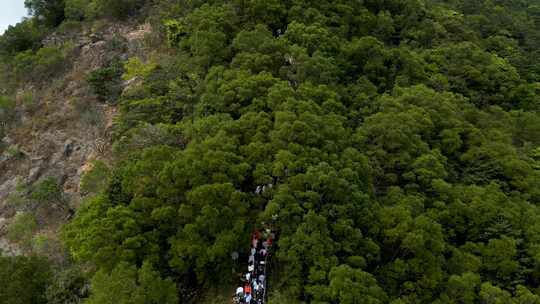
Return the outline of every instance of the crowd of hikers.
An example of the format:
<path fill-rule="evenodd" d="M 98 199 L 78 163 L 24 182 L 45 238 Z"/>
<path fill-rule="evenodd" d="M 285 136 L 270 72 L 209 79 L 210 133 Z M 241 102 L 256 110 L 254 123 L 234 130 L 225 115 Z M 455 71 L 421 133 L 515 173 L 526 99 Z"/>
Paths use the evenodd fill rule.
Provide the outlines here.
<path fill-rule="evenodd" d="M 253 232 L 251 238 L 251 245 L 250 254 L 248 260 L 247 272 L 242 277 L 242 285 L 237 288 L 234 298 L 234 304 L 261 304 L 265 303 L 267 284 L 267 264 L 272 246 L 275 238 L 275 233 L 270 229 L 264 229 L 263 232 L 258 231 Z"/>

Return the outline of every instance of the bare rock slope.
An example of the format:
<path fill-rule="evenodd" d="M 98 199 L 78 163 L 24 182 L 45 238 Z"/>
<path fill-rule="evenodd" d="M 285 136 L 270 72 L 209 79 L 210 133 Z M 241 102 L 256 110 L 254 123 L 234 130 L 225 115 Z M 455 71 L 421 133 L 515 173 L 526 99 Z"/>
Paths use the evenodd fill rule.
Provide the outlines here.
<path fill-rule="evenodd" d="M 83 31 L 69 37 L 57 34 L 53 34 L 44 41 L 45 46 L 63 44 L 68 40 L 72 44 L 70 52 L 66 57 L 66 71 L 59 77 L 38 88 L 29 85 L 21 89 L 17 97 L 19 123 L 8 131 L 8 135 L 2 139 L 5 149 L 0 151 L 0 251 L 4 254 L 20 254 L 33 248 L 9 242 L 7 236 L 9 228 L 18 213 L 32 211 L 35 215 L 36 228 L 32 230 L 33 236 L 42 234 L 55 236 L 58 229 L 72 214 L 81 202 L 80 181 L 82 176 L 95 160 L 110 160 L 110 132 L 116 112 L 116 106 L 98 101 L 90 89 L 86 79 L 90 72 L 105 65 L 113 56 L 125 59 L 143 52 L 144 40 L 150 29 L 148 25 L 136 26 L 117 25 L 96 31 Z M 18 192 L 47 178 L 53 178 L 60 183 L 63 193 L 63 200 L 68 205 L 63 208 L 54 205 L 46 206 L 23 207 L 15 203 Z M 30 94 L 33 100 L 31 106 L 24 100 Z"/>

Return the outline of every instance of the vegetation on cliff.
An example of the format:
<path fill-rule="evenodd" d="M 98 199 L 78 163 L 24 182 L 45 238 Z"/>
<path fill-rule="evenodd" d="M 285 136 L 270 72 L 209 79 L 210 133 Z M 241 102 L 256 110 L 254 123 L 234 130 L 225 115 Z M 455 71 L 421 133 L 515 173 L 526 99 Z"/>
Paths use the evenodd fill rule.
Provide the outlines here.
<path fill-rule="evenodd" d="M 273 222 L 280 233 L 273 264 L 271 303 L 540 303 L 540 28 L 540 1 L 405 0 L 365 1 L 252 0 L 60 1 L 35 0 L 27 2 L 35 17 L 10 28 L 0 39 L 5 97 L 0 98 L 1 118 L 10 121 L 14 106 L 8 93 L 24 81 L 44 81 L 62 61 L 63 50 L 39 45 L 46 32 L 71 24 L 105 18 L 118 21 L 130 17 L 151 22 L 155 31 L 149 41 L 155 50 L 139 58 L 118 58 L 90 74 L 87 80 L 101 101 L 119 105 L 120 113 L 114 125 L 114 164 L 101 164 L 88 174 L 88 198 L 61 235 L 75 265 L 83 265 L 81 275 L 92 282 L 87 303 L 186 303 L 194 292 L 234 283 L 232 252 L 243 251 L 250 232 L 262 222 Z M 71 292 L 52 280 L 43 302 Z M 71 294 L 87 296 L 76 283 Z M 121 91 L 123 80 L 134 84 Z M 255 193 L 260 185 L 266 191 Z"/>

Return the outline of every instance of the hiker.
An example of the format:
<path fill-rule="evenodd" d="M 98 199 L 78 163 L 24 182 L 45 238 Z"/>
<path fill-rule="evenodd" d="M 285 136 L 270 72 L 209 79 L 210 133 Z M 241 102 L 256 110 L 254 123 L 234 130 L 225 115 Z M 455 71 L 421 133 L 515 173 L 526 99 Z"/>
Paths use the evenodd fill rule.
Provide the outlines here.
<path fill-rule="evenodd" d="M 248 263 L 254 263 L 255 262 L 255 258 L 254 254 L 253 254 L 249 256 Z"/>
<path fill-rule="evenodd" d="M 251 278 L 251 273 L 247 272 L 249 273 L 246 273 L 245 275 L 247 282 L 249 282 Z"/>
<path fill-rule="evenodd" d="M 260 284 L 264 286 L 265 276 L 266 275 L 263 274 L 259 275 L 258 279 L 259 283 Z"/>
<path fill-rule="evenodd" d="M 262 258 L 265 258 L 267 254 L 267 250 L 265 249 L 261 249 L 259 252 Z"/>
<path fill-rule="evenodd" d="M 243 294 L 244 291 L 243 286 L 242 288 L 241 286 L 236 289 L 236 294 L 238 295 Z"/>
<path fill-rule="evenodd" d="M 258 266 L 258 273 L 263 274 L 264 274 L 265 268 L 265 261 L 260 261 L 259 265 Z"/>
<path fill-rule="evenodd" d="M 251 294 L 252 291 L 251 284 L 250 285 L 248 281 L 244 287 L 243 292 L 244 290 L 244 294 Z"/>
<path fill-rule="evenodd" d="M 245 298 L 245 302 L 247 303 L 251 303 L 252 301 L 252 295 L 250 294 L 246 294 Z"/>
<path fill-rule="evenodd" d="M 259 285 L 256 280 L 253 280 L 252 284 L 254 292 L 255 292 L 256 294 L 259 289 Z"/>
<path fill-rule="evenodd" d="M 254 258 L 256 262 L 260 260 L 262 257 L 260 253 L 259 254 L 259 250 L 256 250 L 256 253 L 254 254 Z"/>
<path fill-rule="evenodd" d="M 254 264 L 255 263 L 249 263 L 248 266 L 248 271 L 249 273 L 253 273 L 255 269 Z"/>
<path fill-rule="evenodd" d="M 264 299 L 264 289 L 261 285 L 256 295 L 256 298 L 259 299 Z"/>
<path fill-rule="evenodd" d="M 243 303 L 244 297 L 244 290 L 241 286 L 236 289 L 236 295 L 234 299 L 235 303 Z"/>

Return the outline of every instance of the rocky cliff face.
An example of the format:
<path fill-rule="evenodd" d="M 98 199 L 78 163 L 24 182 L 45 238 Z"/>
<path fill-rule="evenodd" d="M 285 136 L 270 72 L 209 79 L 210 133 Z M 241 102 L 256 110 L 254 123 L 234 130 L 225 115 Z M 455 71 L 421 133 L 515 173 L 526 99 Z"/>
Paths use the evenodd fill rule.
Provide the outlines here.
<path fill-rule="evenodd" d="M 31 211 L 36 212 L 37 226 L 34 233 L 44 233 L 54 236 L 61 224 L 65 222 L 79 205 L 81 200 L 80 187 L 81 176 L 90 168 L 93 161 L 98 159 L 106 161 L 110 159 L 110 132 L 116 112 L 116 106 L 98 101 L 92 93 L 86 80 L 88 73 L 101 67 L 114 56 L 125 59 L 143 52 L 145 35 L 151 31 L 149 25 L 136 26 L 130 25 L 114 25 L 114 27 L 105 27 L 100 30 L 87 30 L 69 35 L 53 34 L 44 41 L 44 45 L 71 44 L 71 50 L 66 59 L 66 72 L 43 87 L 37 87 L 30 85 L 20 89 L 17 98 L 17 114 L 20 118 L 18 124 L 10 129 L 3 140 L 4 149 L 0 151 L 0 249 L 5 254 L 20 254 L 24 252 L 18 244 L 10 243 L 6 237 L 8 229 L 17 213 L 28 207 L 22 207 L 12 202 L 14 194 L 47 178 L 54 178 L 59 181 L 67 207 L 61 208 L 53 205 L 36 207 Z"/>

